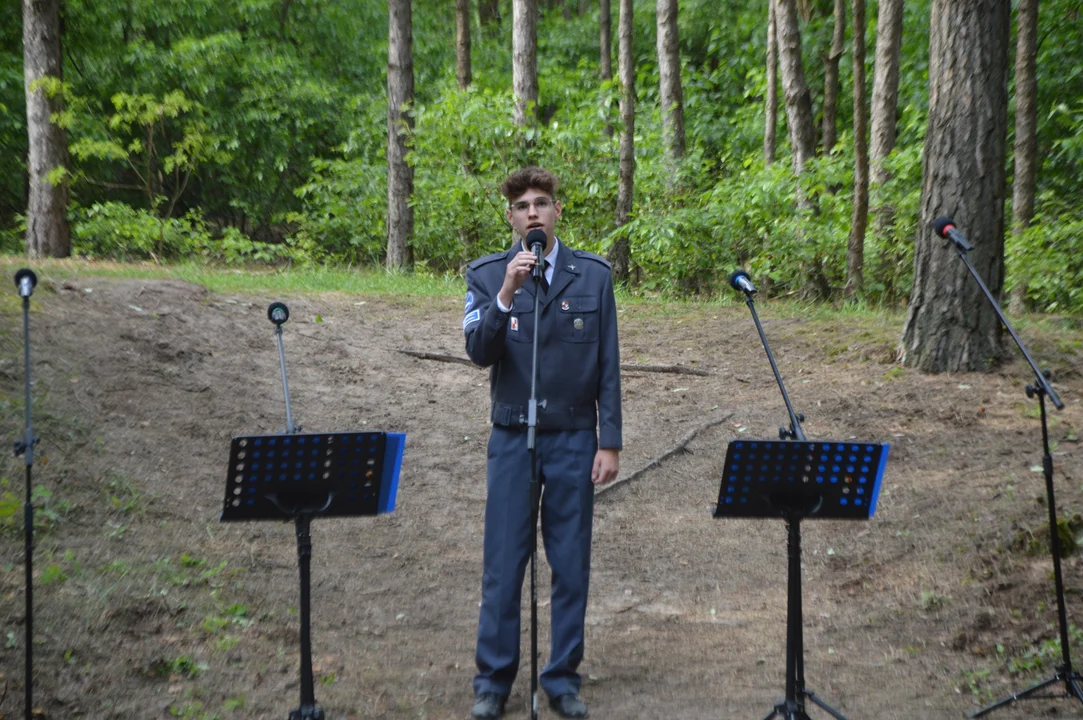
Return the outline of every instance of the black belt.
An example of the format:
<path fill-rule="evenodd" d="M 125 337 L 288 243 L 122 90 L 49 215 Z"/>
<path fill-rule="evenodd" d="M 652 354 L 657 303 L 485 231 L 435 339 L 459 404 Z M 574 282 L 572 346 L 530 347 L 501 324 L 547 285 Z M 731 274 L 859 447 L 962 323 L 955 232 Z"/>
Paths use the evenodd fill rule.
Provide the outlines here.
<path fill-rule="evenodd" d="M 537 425 L 539 429 L 571 430 L 580 429 L 593 429 L 596 425 L 596 409 L 592 406 L 566 406 L 550 404 L 543 400 L 538 406 Z M 496 402 L 492 406 L 491 420 L 494 425 L 510 428 L 526 428 L 528 419 L 528 407 Z"/>

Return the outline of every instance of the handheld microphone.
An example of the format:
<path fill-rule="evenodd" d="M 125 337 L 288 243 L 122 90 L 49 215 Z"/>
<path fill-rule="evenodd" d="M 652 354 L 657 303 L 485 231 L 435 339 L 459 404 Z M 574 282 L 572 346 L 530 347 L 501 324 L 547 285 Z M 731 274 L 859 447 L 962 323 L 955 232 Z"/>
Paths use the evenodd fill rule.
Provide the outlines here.
<path fill-rule="evenodd" d="M 933 221 L 933 228 L 937 235 L 952 242 L 962 250 L 967 251 L 972 250 L 973 246 L 960 231 L 957 230 L 952 219 L 946 216 L 942 216 Z"/>
<path fill-rule="evenodd" d="M 547 236 L 544 230 L 536 228 L 527 233 L 524 244 L 536 257 L 536 262 L 532 269 L 532 276 L 536 279 L 543 277 L 544 269 L 544 252 L 547 241 Z"/>
<path fill-rule="evenodd" d="M 729 276 L 729 284 L 736 290 L 741 291 L 749 295 L 757 293 L 757 289 L 751 281 L 747 273 L 743 269 L 738 269 Z"/>
<path fill-rule="evenodd" d="M 281 302 L 272 302 L 268 308 L 268 319 L 277 326 L 280 326 L 288 320 L 289 316 L 289 311 L 287 306 Z"/>
<path fill-rule="evenodd" d="M 18 290 L 20 297 L 28 299 L 31 295 L 37 282 L 36 274 L 31 270 L 24 268 L 17 271 L 14 277 L 15 284 Z"/>

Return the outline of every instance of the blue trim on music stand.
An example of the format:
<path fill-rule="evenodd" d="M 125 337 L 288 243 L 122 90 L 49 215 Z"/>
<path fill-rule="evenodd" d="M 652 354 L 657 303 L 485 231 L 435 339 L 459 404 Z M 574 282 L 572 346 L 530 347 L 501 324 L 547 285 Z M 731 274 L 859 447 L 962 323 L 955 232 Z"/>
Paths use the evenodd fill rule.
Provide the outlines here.
<path fill-rule="evenodd" d="M 386 433 L 386 439 L 384 468 L 377 510 L 378 515 L 394 511 L 397 494 L 397 487 L 402 464 L 406 434 L 402 433 Z M 392 463 L 387 461 L 393 457 Z"/>
<path fill-rule="evenodd" d="M 886 443 L 881 444 L 882 450 L 879 465 L 877 469 L 874 486 L 870 503 L 869 519 L 874 515 L 881 486 L 883 476 L 889 452 L 889 445 Z"/>

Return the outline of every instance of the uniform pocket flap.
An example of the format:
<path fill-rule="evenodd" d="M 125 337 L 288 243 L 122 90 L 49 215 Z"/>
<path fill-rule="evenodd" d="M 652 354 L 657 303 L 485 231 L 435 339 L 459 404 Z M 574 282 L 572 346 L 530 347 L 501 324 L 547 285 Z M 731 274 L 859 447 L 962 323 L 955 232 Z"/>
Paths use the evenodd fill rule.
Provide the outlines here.
<path fill-rule="evenodd" d="M 591 296 L 582 296 L 578 297 L 573 297 L 563 298 L 560 302 L 560 308 L 562 312 L 574 313 L 595 312 L 598 310 L 598 301 L 597 297 Z"/>

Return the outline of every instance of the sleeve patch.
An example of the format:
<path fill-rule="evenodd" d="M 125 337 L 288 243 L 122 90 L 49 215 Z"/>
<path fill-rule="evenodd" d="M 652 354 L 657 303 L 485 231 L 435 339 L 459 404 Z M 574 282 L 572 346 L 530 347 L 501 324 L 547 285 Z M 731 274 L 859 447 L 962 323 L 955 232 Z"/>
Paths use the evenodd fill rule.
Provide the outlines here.
<path fill-rule="evenodd" d="M 472 291 L 467 291 L 465 298 L 465 305 L 464 312 L 470 310 L 474 303 L 475 297 Z"/>
<path fill-rule="evenodd" d="M 463 323 L 463 329 L 464 331 L 472 324 L 480 321 L 481 313 L 480 309 L 476 309 L 464 316 Z"/>

